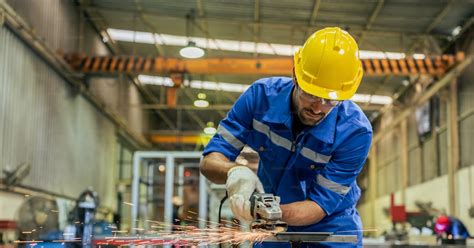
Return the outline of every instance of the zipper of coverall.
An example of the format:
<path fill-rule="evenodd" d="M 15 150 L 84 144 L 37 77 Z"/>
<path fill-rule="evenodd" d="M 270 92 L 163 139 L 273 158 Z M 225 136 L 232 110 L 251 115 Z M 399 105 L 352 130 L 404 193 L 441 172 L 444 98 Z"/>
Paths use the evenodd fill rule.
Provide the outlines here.
<path fill-rule="evenodd" d="M 302 137 L 305 133 L 305 131 L 301 131 L 292 142 L 291 151 L 294 152 L 296 151 L 296 147 L 300 142 L 300 137 Z"/>

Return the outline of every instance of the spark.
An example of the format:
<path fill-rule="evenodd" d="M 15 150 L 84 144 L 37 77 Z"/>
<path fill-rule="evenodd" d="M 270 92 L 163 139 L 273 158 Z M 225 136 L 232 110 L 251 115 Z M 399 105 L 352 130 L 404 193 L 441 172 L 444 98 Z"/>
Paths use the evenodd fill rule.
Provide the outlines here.
<path fill-rule="evenodd" d="M 221 223 L 209 221 L 202 219 L 194 220 L 195 222 L 204 221 L 206 225 L 205 229 L 190 225 L 177 225 L 158 221 L 146 220 L 154 230 L 146 230 L 143 228 L 135 228 L 131 230 L 140 230 L 144 232 L 138 235 L 129 235 L 128 231 L 112 230 L 113 237 L 103 237 L 99 239 L 92 239 L 95 246 L 109 245 L 120 246 L 173 245 L 178 247 L 185 246 L 197 246 L 216 245 L 224 243 L 235 245 L 243 244 L 247 242 L 252 243 L 259 243 L 270 237 L 275 235 L 275 232 L 263 230 L 257 230 L 247 231 L 241 230 L 241 226 L 233 222 L 222 220 Z M 26 243 L 32 246 L 44 241 L 21 241 L 19 240 L 14 243 Z M 70 240 L 54 240 L 55 243 L 80 242 L 79 238 Z M 65 236 L 70 233 L 65 233 Z"/>
<path fill-rule="evenodd" d="M 165 244 L 178 246 L 203 245 L 215 245 L 224 243 L 228 243 L 236 245 L 246 242 L 254 243 L 257 242 L 262 242 L 276 233 L 264 230 L 242 231 L 239 226 L 234 225 L 230 226 L 210 221 L 206 221 L 206 228 L 199 228 L 195 226 L 181 226 L 157 221 L 147 220 L 147 222 L 154 223 L 149 227 L 156 229 L 150 231 L 145 231 L 142 235 L 105 237 L 105 239 L 96 241 L 96 245 L 112 245 L 121 246 L 144 245 L 163 245 Z M 156 228 L 160 229 L 164 228 L 168 228 L 171 230 L 157 230 Z M 234 222 L 226 222 L 231 224 Z"/>
<path fill-rule="evenodd" d="M 41 243 L 44 241 L 40 241 L 34 240 L 29 241 L 15 240 L 14 243 L 23 244 L 32 244 Z"/>

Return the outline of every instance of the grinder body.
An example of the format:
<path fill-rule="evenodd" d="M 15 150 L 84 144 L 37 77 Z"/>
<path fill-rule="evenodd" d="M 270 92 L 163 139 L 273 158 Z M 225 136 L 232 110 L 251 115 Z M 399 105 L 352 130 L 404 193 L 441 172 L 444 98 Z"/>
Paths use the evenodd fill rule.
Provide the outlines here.
<path fill-rule="evenodd" d="M 287 223 L 281 221 L 282 217 L 282 212 L 280 206 L 280 198 L 272 194 L 264 193 L 258 193 L 254 192 L 250 198 L 251 209 L 251 214 L 255 220 L 251 224 L 251 230 L 260 229 L 269 231 L 282 232 L 287 230 Z"/>

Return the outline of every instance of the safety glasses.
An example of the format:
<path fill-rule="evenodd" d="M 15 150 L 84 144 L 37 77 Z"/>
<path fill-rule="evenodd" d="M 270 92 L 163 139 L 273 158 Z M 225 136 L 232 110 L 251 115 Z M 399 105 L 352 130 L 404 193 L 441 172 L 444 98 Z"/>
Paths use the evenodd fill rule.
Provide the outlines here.
<path fill-rule="evenodd" d="M 293 79 L 295 83 L 297 91 L 297 95 L 306 101 L 312 104 L 318 102 L 322 105 L 328 107 L 333 107 L 340 103 L 342 101 L 335 100 L 331 100 L 318 97 L 305 92 L 305 91 L 300 88 L 297 82 L 297 80 L 295 76 L 293 76 Z"/>

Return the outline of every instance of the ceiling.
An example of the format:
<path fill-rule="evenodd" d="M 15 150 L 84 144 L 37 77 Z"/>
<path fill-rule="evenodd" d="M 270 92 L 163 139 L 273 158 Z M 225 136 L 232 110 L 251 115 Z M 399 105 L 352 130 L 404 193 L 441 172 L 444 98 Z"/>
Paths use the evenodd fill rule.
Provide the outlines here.
<path fill-rule="evenodd" d="M 452 30 L 467 23 L 471 26 L 474 9 L 474 1 L 470 0 L 322 0 L 299 0 L 285 1 L 263 0 L 138 0 L 90 0 L 81 2 L 81 7 L 97 27 L 102 30 L 109 28 L 208 38 L 295 45 L 300 46 L 311 33 L 323 27 L 338 26 L 348 30 L 357 40 L 361 50 L 371 50 L 389 52 L 440 54 L 453 38 Z M 364 77 L 358 93 L 392 96 L 407 87 L 401 82 L 407 78 L 398 76 L 385 76 L 381 77 Z M 202 129 L 196 123 L 196 116 L 204 122 L 211 121 L 218 122 L 225 113 L 208 110 L 192 110 L 179 112 L 175 110 L 160 110 L 171 118 L 174 123 L 180 121 L 179 130 L 198 130 Z M 178 57 L 180 47 L 146 44 L 117 41 L 118 53 L 132 55 Z M 187 88 L 180 90 L 178 104 L 191 105 L 198 92 L 206 92 L 211 104 L 231 104 L 241 93 L 226 93 L 211 91 L 196 90 Z M 187 75 L 195 79 L 235 83 L 250 84 L 260 76 L 218 75 Z M 205 57 L 267 57 L 275 55 L 267 55 L 216 50 L 207 50 Z M 146 86 L 146 89 L 159 98 L 163 95 L 163 86 Z M 195 16 L 191 26 L 186 33 L 186 15 L 191 13 Z M 157 126 L 155 131 L 171 129 L 163 123 Z"/>

